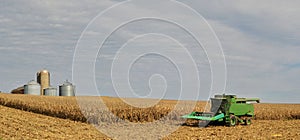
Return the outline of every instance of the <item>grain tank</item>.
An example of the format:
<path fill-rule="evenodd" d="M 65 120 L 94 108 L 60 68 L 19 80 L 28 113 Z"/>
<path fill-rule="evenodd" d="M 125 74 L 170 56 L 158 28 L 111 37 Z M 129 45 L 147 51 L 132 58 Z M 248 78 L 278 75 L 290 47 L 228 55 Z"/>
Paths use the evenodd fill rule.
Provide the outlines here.
<path fill-rule="evenodd" d="M 67 81 L 69 80 L 66 80 L 63 84 L 59 86 L 59 96 L 75 96 L 75 86 L 71 83 Z"/>
<path fill-rule="evenodd" d="M 49 87 L 43 90 L 45 96 L 57 96 L 57 88 L 53 87 Z"/>
<path fill-rule="evenodd" d="M 40 84 L 33 80 L 31 81 L 30 81 L 25 85 L 24 86 L 24 94 L 36 95 L 40 95 L 41 88 Z"/>
<path fill-rule="evenodd" d="M 48 88 L 50 85 L 50 74 L 47 70 L 43 69 L 45 70 L 41 70 L 40 72 L 37 72 L 37 81 L 40 85 L 41 87 L 40 91 L 41 95 L 44 95 L 44 89 Z"/>

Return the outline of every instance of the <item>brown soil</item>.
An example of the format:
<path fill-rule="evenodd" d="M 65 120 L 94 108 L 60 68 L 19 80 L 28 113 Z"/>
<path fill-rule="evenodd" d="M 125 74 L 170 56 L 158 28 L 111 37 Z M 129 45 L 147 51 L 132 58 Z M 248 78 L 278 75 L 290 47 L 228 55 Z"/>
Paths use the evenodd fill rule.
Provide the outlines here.
<path fill-rule="evenodd" d="M 88 124 L 69 120 L 52 117 L 47 116 L 29 112 L 19 110 L 2 106 L 0 106 L 0 139 L 2 138 L 3 140 L 8 139 L 108 139 L 108 137 L 98 132 L 95 128 Z"/>
<path fill-rule="evenodd" d="M 98 131 L 91 125 L 74 121 L 52 117 L 19 110 L 6 107 L 0 105 L 0 138 L 5 139 L 109 139 L 108 137 Z M 240 125 L 235 127 L 211 126 L 204 128 L 195 127 L 189 126 L 183 126 L 173 133 L 163 139 L 300 139 L 300 120 L 255 120 L 252 125 L 248 126 L 244 126 Z M 138 134 L 135 138 L 141 138 Z"/>
<path fill-rule="evenodd" d="M 0 139 L 77 139 L 110 139 L 107 136 L 100 132 L 92 125 L 87 124 L 79 109 L 75 98 L 34 96 L 22 95 L 0 94 Z M 234 127 L 216 126 L 211 126 L 204 128 L 189 126 L 181 126 L 178 124 L 171 124 L 170 127 L 179 127 L 176 131 L 162 139 L 300 139 L 300 122 L 299 118 L 300 104 L 255 104 L 256 120 L 253 120 L 253 124 L 249 126 L 239 125 Z M 104 114 L 100 117 L 101 123 L 105 126 L 111 126 L 105 131 L 117 134 L 114 138 L 125 139 L 151 139 L 156 138 L 158 128 L 169 129 L 162 124 L 155 124 L 147 128 L 143 127 L 145 122 L 150 122 L 167 113 L 172 109 L 176 101 L 163 100 L 156 107 L 141 109 L 133 108 L 121 102 L 121 100 L 114 98 L 104 97 L 105 101 L 111 112 L 118 116 L 131 122 L 131 124 L 124 125 L 112 122 L 113 118 L 102 118 L 108 115 Z M 178 118 L 180 112 L 176 112 L 169 119 L 173 120 Z M 204 104 L 198 103 L 196 109 L 201 109 Z M 131 128 L 135 131 L 125 129 Z"/>

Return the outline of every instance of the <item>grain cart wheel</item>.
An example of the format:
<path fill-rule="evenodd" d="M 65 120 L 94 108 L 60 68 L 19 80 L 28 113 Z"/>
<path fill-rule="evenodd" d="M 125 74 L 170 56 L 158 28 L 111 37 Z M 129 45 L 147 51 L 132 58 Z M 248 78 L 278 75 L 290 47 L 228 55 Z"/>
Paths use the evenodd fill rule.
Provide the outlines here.
<path fill-rule="evenodd" d="M 229 126 L 235 126 L 237 124 L 237 120 L 235 116 L 233 115 L 231 115 L 230 118 L 230 122 Z"/>
<path fill-rule="evenodd" d="M 251 119 L 249 118 L 247 118 L 244 120 L 245 124 L 246 125 L 250 125 L 251 123 Z"/>

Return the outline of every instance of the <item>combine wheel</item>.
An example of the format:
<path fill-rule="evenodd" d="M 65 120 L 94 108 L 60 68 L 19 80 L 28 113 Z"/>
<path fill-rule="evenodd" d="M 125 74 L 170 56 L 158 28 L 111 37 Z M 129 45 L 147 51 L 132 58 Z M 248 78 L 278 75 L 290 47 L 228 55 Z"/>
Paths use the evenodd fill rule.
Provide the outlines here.
<path fill-rule="evenodd" d="M 245 124 L 246 125 L 250 125 L 251 123 L 251 119 L 249 118 L 247 118 L 244 120 Z"/>
<path fill-rule="evenodd" d="M 235 116 L 234 115 L 230 115 L 230 120 L 228 124 L 228 126 L 235 126 L 237 124 L 237 120 Z"/>

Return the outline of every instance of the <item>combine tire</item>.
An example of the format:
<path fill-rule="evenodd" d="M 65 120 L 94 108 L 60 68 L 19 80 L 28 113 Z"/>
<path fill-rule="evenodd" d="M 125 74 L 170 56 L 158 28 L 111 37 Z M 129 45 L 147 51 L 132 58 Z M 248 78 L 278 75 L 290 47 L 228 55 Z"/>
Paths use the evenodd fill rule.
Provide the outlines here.
<path fill-rule="evenodd" d="M 236 118 L 234 117 L 230 119 L 230 126 L 235 126 L 237 122 Z"/>
<path fill-rule="evenodd" d="M 245 124 L 246 125 L 250 125 L 251 123 L 251 119 L 249 118 L 247 118 L 244 120 Z"/>
<path fill-rule="evenodd" d="M 237 124 L 237 120 L 235 116 L 233 115 L 231 115 L 230 118 L 229 123 L 228 121 L 227 126 L 231 127 L 229 126 L 235 126 Z"/>

